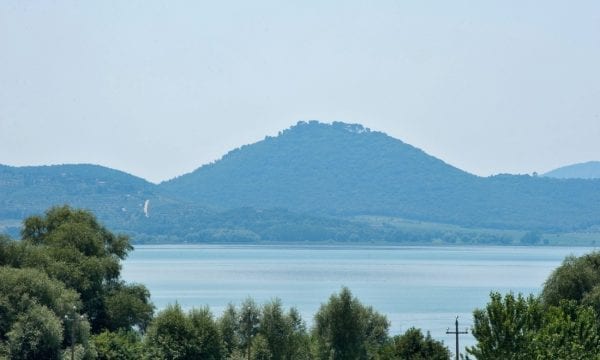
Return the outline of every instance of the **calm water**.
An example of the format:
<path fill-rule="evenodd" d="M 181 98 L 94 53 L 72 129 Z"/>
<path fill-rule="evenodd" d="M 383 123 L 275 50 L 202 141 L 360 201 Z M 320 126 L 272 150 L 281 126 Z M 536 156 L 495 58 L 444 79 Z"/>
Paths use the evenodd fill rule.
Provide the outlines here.
<path fill-rule="evenodd" d="M 538 293 L 544 280 L 567 254 L 579 255 L 594 250 L 590 248 L 538 247 L 351 247 L 345 246 L 299 247 L 250 245 L 246 246 L 166 246 L 137 246 L 125 262 L 122 275 L 126 281 L 143 283 L 150 289 L 153 300 L 158 309 L 176 301 L 185 308 L 209 305 L 215 315 L 220 315 L 226 304 L 230 302 L 238 304 L 249 295 L 261 303 L 278 296 L 286 308 L 293 306 L 298 308 L 309 325 L 313 315 L 331 294 L 346 286 L 364 303 L 387 315 L 391 323 L 391 334 L 400 333 L 413 326 L 429 330 L 434 337 L 453 347 L 454 337 L 445 334 L 447 327 L 453 326 L 455 317 L 459 316 L 460 328 L 472 325 L 472 310 L 487 303 L 490 291 Z M 473 344 L 471 335 L 461 336 L 461 344 Z"/>

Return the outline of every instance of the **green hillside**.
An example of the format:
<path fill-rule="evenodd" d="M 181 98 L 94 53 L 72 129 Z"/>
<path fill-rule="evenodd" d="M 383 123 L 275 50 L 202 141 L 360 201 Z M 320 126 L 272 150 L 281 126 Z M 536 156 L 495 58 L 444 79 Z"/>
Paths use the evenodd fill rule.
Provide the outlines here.
<path fill-rule="evenodd" d="M 482 178 L 469 174 L 383 133 L 371 131 L 361 126 L 342 123 L 324 124 L 313 121 L 308 123 L 302 122 L 278 135 L 232 151 L 216 162 L 201 167 L 195 171 L 159 185 L 175 196 L 183 196 L 196 202 L 222 208 L 250 207 L 262 209 L 283 208 L 295 211 L 334 216 L 381 215 L 475 227 L 487 227 L 503 229 L 537 229 L 559 231 L 586 228 L 600 222 L 600 181 L 564 180 L 525 176 L 504 175 Z"/>

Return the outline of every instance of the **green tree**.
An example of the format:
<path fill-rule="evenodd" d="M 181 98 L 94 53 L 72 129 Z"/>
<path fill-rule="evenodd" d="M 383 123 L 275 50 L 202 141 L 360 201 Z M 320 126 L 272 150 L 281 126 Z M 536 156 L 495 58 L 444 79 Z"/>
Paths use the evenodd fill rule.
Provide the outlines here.
<path fill-rule="evenodd" d="M 150 294 L 148 290 L 145 286 L 138 284 L 127 284 L 120 282 L 112 287 L 105 296 L 105 303 L 107 319 L 107 323 L 105 327 L 113 331 L 120 329 L 129 330 L 136 326 L 139 330 L 144 331 L 152 319 L 154 307 L 150 300 Z"/>
<path fill-rule="evenodd" d="M 217 323 L 215 321 L 208 307 L 206 307 L 199 309 L 192 309 L 189 313 L 188 317 L 194 332 L 194 337 L 197 344 L 196 354 L 197 358 L 207 360 L 217 360 L 222 358 L 222 351 L 221 346 L 222 342 Z"/>
<path fill-rule="evenodd" d="M 263 305 L 260 317 L 260 321 L 259 332 L 268 346 L 270 353 L 270 357 L 274 360 L 279 360 L 284 359 L 289 347 L 289 341 L 292 333 L 291 324 L 287 319 L 283 311 L 280 299 L 276 299 Z"/>
<path fill-rule="evenodd" d="M 252 341 L 258 332 L 260 316 L 260 311 L 256 304 L 252 298 L 246 298 L 241 305 L 239 313 L 239 334 L 240 346 L 244 351 L 247 359 L 251 360 L 252 345 Z"/>
<path fill-rule="evenodd" d="M 547 305 L 551 305 L 558 306 L 562 300 L 574 300 L 580 303 L 589 294 L 593 292 L 594 288 L 600 285 L 600 252 L 593 252 L 579 257 L 571 256 L 567 257 L 559 267 L 555 269 L 546 281 L 541 296 L 542 301 Z"/>
<path fill-rule="evenodd" d="M 145 339 L 145 343 L 148 350 L 148 354 L 150 358 L 157 358 L 171 360 L 183 360 L 195 358 L 195 333 L 186 315 L 178 304 L 168 306 L 156 315 L 148 329 Z"/>
<path fill-rule="evenodd" d="M 136 360 L 144 357 L 143 346 L 140 335 L 133 331 L 118 330 L 117 332 L 104 331 L 99 334 L 92 337 L 92 341 L 97 352 L 97 360 Z"/>
<path fill-rule="evenodd" d="M 374 358 L 376 353 L 384 344 L 387 339 L 387 333 L 389 324 L 386 318 L 376 312 L 370 307 L 366 307 L 360 303 L 358 299 L 353 297 L 349 289 L 344 287 L 339 295 L 335 294 L 331 296 L 328 303 L 323 304 L 315 316 L 315 321 L 313 333 L 317 343 L 317 358 L 322 359 L 367 359 Z"/>
<path fill-rule="evenodd" d="M 447 347 L 441 342 L 433 339 L 428 332 L 426 336 L 424 336 L 420 329 L 410 328 L 404 334 L 395 336 L 392 340 L 393 353 L 393 357 L 397 359 L 410 360 L 447 360 L 451 358 L 451 353 Z"/>
<path fill-rule="evenodd" d="M 124 259 L 132 248 L 126 236 L 113 234 L 100 224 L 91 212 L 78 210 L 66 206 L 50 208 L 43 216 L 33 216 L 25 219 L 22 234 L 23 241 L 17 245 L 2 246 L 12 253 L 9 266 L 37 268 L 45 272 L 51 277 L 59 280 L 79 293 L 83 304 L 83 311 L 91 321 L 93 330 L 97 332 L 106 328 L 110 328 L 109 324 L 114 321 L 120 326 L 137 326 L 144 329 L 148 319 L 149 292 L 143 290 L 140 284 L 127 289 L 120 281 L 120 261 Z M 114 307 L 107 310 L 107 300 L 117 302 L 125 306 L 124 314 L 120 313 L 118 318 Z M 124 296 L 116 295 L 122 289 L 129 301 L 124 301 Z M 130 313 L 133 309 L 141 310 L 139 314 Z"/>
<path fill-rule="evenodd" d="M 543 308 L 539 301 L 532 296 L 525 298 L 520 294 L 515 297 L 511 292 L 503 297 L 500 293 L 491 293 L 491 300 L 484 310 L 478 308 L 474 312 L 474 324 L 472 332 L 477 342 L 475 346 L 467 348 L 467 352 L 475 356 L 478 360 L 495 359 L 531 359 L 530 348 L 533 334 L 540 329 L 543 323 Z"/>
<path fill-rule="evenodd" d="M 16 360 L 59 359 L 63 334 L 63 328 L 60 319 L 49 309 L 45 306 L 41 305 L 33 304 L 24 312 L 19 314 L 11 329 L 7 334 L 8 340 L 8 347 L 10 358 Z"/>
<path fill-rule="evenodd" d="M 532 343 L 532 358 L 541 359 L 563 359 L 596 360 L 600 359 L 600 325 L 597 320 L 597 316 L 594 310 L 590 307 L 578 305 L 574 300 L 569 301 L 564 301 L 558 306 L 551 306 L 544 314 L 544 323 L 542 328 L 533 335 Z"/>
<path fill-rule="evenodd" d="M 238 336 L 239 330 L 239 321 L 237 311 L 234 305 L 230 303 L 226 308 L 224 312 L 218 321 L 218 326 L 221 337 L 223 342 L 224 354 L 226 358 L 230 358 L 232 354 L 239 346 L 239 340 Z"/>

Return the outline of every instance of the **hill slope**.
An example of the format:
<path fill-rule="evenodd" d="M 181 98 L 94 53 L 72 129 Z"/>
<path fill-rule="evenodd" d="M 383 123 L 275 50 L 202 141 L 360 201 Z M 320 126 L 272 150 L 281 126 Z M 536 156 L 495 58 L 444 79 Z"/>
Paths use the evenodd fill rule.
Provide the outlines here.
<path fill-rule="evenodd" d="M 482 178 L 469 174 L 383 133 L 370 131 L 361 126 L 341 123 L 325 124 L 314 121 L 309 123 L 301 122 L 275 137 L 267 137 L 262 141 L 233 150 L 218 161 L 159 185 L 174 196 L 185 197 L 195 202 L 222 208 L 250 207 L 266 209 L 278 207 L 295 211 L 338 216 L 361 215 L 382 215 L 429 221 L 498 228 L 567 230 L 584 228 L 600 222 L 600 181 L 573 180 L 563 181 L 546 178 L 506 175 Z"/>
<path fill-rule="evenodd" d="M 600 179 L 600 161 L 592 161 L 588 162 L 570 165 L 562 167 L 556 169 L 543 174 L 543 176 L 547 177 L 565 179 Z"/>

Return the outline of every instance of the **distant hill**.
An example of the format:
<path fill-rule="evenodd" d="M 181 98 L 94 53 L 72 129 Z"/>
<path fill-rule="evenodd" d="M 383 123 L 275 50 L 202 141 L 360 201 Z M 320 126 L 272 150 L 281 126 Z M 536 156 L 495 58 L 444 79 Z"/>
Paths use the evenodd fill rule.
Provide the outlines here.
<path fill-rule="evenodd" d="M 120 229 L 127 228 L 126 224 L 136 218 L 144 216 L 143 208 L 146 200 L 155 202 L 160 199 L 156 185 L 150 183 L 145 180 L 120 171 L 96 165 L 82 164 L 78 165 L 63 165 L 16 167 L 0 165 L 0 219 L 5 221 L 11 219 L 22 219 L 27 216 L 41 213 L 51 206 L 64 204 L 93 210 L 104 222 L 113 227 Z"/>
<path fill-rule="evenodd" d="M 312 121 L 299 123 L 273 137 L 231 151 L 221 159 L 182 176 L 157 185 L 123 172 L 95 165 L 66 165 L 19 167 L 0 166 L 0 233 L 18 234 L 19 222 L 27 216 L 41 213 L 51 206 L 65 204 L 92 210 L 110 229 L 132 235 L 136 242 L 159 243 L 194 242 L 304 242 L 345 241 L 409 243 L 529 244 L 542 242 L 549 233 L 579 232 L 578 240 L 590 245 L 600 234 L 600 180 L 558 179 L 543 177 L 500 175 L 484 178 L 470 174 L 384 133 L 370 130 L 360 125 L 341 123 L 325 124 Z M 568 245 L 568 238 L 557 235 L 552 239 Z"/>
<path fill-rule="evenodd" d="M 506 175 L 483 178 L 467 173 L 383 133 L 370 130 L 359 125 L 340 123 L 326 124 L 313 121 L 300 123 L 274 137 L 268 137 L 261 141 L 229 152 L 222 159 L 159 185 L 174 196 L 183 196 L 195 202 L 222 208 L 251 207 L 260 209 L 283 208 L 300 212 L 333 216 L 381 215 L 470 226 L 517 229 L 581 229 L 600 222 L 600 181 L 585 181 L 581 180 L 559 181 L 548 178 Z"/>
<path fill-rule="evenodd" d="M 600 179 L 600 161 L 589 161 L 591 162 L 580 163 L 566 166 L 555 169 L 544 174 L 542 176 L 554 178 L 567 179 Z"/>

